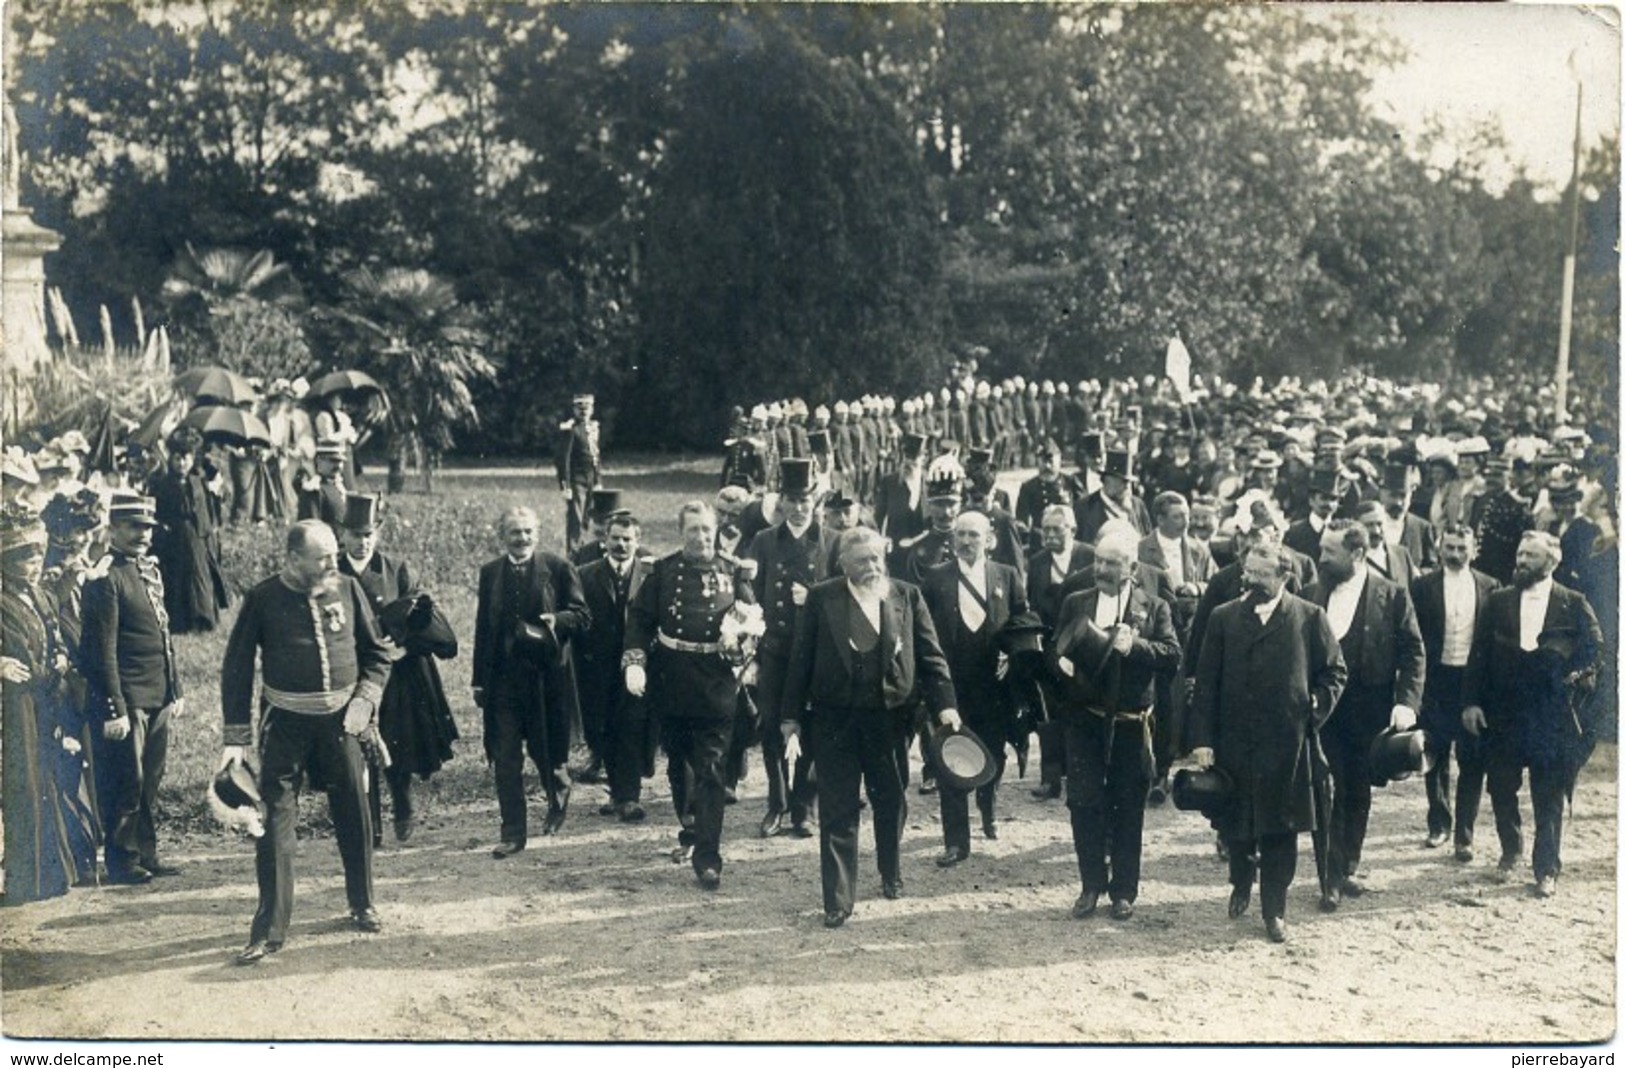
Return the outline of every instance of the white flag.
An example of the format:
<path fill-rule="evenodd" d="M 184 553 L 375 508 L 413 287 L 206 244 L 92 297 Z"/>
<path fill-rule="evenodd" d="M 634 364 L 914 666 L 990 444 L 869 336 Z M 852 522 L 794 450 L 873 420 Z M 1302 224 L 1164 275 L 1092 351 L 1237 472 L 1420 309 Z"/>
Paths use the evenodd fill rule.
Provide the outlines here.
<path fill-rule="evenodd" d="M 1191 390 L 1191 357 L 1185 345 L 1179 337 L 1175 336 L 1168 343 L 1165 361 L 1165 374 L 1172 382 L 1182 402 L 1188 401 Z"/>

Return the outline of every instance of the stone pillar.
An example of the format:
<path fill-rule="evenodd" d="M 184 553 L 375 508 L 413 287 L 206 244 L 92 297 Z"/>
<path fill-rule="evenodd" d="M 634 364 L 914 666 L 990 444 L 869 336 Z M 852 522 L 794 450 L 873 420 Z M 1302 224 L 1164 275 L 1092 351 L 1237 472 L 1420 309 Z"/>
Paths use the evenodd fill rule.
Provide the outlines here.
<path fill-rule="evenodd" d="M 0 350 L 0 364 L 8 374 L 14 371 L 25 377 L 32 374 L 39 365 L 51 359 L 46 329 L 44 256 L 61 246 L 57 233 L 35 223 L 26 209 L 8 204 L 0 218 L 0 277 L 3 281 L 3 302 L 0 306 L 0 327 L 3 331 L 3 346 Z"/>

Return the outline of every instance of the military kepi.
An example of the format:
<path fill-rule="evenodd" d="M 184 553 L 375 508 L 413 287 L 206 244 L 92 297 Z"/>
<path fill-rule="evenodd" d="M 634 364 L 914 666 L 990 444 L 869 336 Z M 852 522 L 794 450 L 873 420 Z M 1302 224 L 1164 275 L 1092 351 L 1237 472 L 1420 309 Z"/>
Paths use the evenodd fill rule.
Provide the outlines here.
<path fill-rule="evenodd" d="M 118 491 L 113 494 L 109 506 L 109 522 L 127 521 L 154 527 L 159 526 L 156 515 L 154 498 L 126 491 Z"/>

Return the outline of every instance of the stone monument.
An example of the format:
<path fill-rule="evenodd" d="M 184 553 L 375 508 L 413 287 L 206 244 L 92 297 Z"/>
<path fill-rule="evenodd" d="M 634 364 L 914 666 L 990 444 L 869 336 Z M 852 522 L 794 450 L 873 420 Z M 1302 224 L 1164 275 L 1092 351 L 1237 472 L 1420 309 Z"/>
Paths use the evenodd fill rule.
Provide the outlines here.
<path fill-rule="evenodd" d="M 46 332 L 44 256 L 60 247 L 60 235 L 35 223 L 20 202 L 21 162 L 18 145 L 18 121 L 8 98 L 4 106 L 3 187 L 0 191 L 0 281 L 3 285 L 3 302 L 0 307 L 0 367 L 9 381 L 13 374 L 30 375 L 39 365 L 52 359 Z"/>

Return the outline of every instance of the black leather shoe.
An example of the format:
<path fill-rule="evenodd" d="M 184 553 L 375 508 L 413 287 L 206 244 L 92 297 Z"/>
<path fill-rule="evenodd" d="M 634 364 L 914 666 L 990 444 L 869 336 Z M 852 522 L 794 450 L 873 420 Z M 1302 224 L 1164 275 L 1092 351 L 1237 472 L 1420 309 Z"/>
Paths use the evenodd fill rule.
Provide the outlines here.
<path fill-rule="evenodd" d="M 789 835 L 794 838 L 801 839 L 805 839 L 813 837 L 815 832 L 803 822 L 794 822 L 789 829 Z"/>
<path fill-rule="evenodd" d="M 1454 856 L 1457 861 L 1461 863 L 1471 863 L 1474 858 L 1474 852 L 1473 847 L 1469 844 L 1457 844 L 1454 851 Z"/>
<path fill-rule="evenodd" d="M 492 856 L 496 859 L 503 859 L 522 852 L 526 846 L 526 842 L 521 839 L 512 841 L 504 841 L 492 850 Z"/>
<path fill-rule="evenodd" d="M 1265 922 L 1266 934 L 1270 941 L 1279 944 L 1288 941 L 1287 927 L 1283 917 L 1270 917 Z"/>
<path fill-rule="evenodd" d="M 621 822 L 630 823 L 642 822 L 646 817 L 646 812 L 638 802 L 622 802 L 616 808 L 617 815 Z"/>
<path fill-rule="evenodd" d="M 1084 891 L 1079 895 L 1071 909 L 1070 915 L 1074 919 L 1086 919 L 1096 914 L 1098 908 L 1099 892 L 1091 891 Z"/>
<path fill-rule="evenodd" d="M 604 782 L 603 763 L 601 758 L 594 758 L 588 765 L 572 773 L 571 777 L 577 782 L 592 784 L 598 784 Z"/>
<path fill-rule="evenodd" d="M 837 910 L 826 911 L 823 920 L 824 928 L 833 929 L 841 927 L 849 916 L 848 912 Z"/>
<path fill-rule="evenodd" d="M 709 891 L 716 891 L 720 886 L 720 872 L 713 868 L 705 868 L 698 873 L 697 878 L 699 886 L 703 889 Z"/>
<path fill-rule="evenodd" d="M 1030 796 L 1037 800 L 1051 800 L 1058 799 L 1061 795 L 1061 783 L 1057 781 L 1044 783 L 1030 791 Z"/>
<path fill-rule="evenodd" d="M 600 805 L 597 811 L 599 816 L 612 816 L 616 815 L 617 807 L 615 803 L 607 801 Z"/>
<path fill-rule="evenodd" d="M 1337 911 L 1341 902 L 1341 893 L 1338 887 L 1332 887 L 1322 892 L 1319 901 L 1319 910 L 1324 913 L 1331 913 Z"/>
<path fill-rule="evenodd" d="M 902 896 L 903 890 L 903 884 L 901 879 L 895 880 L 883 880 L 882 892 L 885 899 L 890 900 L 897 900 Z"/>
<path fill-rule="evenodd" d="M 783 816 L 779 813 L 769 813 L 760 823 L 760 837 L 769 838 L 779 835 L 783 829 Z"/>
<path fill-rule="evenodd" d="M 934 779 L 926 779 L 921 781 L 917 791 L 921 795 L 928 795 L 936 793 L 938 788 L 937 784 Z"/>
<path fill-rule="evenodd" d="M 245 948 L 238 953 L 234 959 L 234 963 L 241 966 L 257 964 L 267 956 L 276 953 L 283 944 L 279 942 L 270 942 L 262 940 L 256 940 L 250 942 Z"/>
<path fill-rule="evenodd" d="M 985 818 L 982 822 L 982 832 L 985 838 L 992 840 L 997 840 L 998 836 L 996 822 L 991 818 Z"/>
<path fill-rule="evenodd" d="M 957 865 L 968 858 L 968 851 L 955 848 L 948 848 L 936 860 L 937 867 L 948 868 Z"/>
<path fill-rule="evenodd" d="M 357 929 L 366 933 L 379 933 L 382 929 L 381 917 L 375 908 L 369 907 L 364 909 L 354 910 L 351 914 L 352 921 Z"/>
<path fill-rule="evenodd" d="M 1251 887 L 1237 887 L 1232 890 L 1228 905 L 1228 917 L 1235 920 L 1245 915 L 1250 905 L 1251 893 Z"/>
<path fill-rule="evenodd" d="M 1357 899 L 1370 891 L 1367 886 L 1352 877 L 1345 877 L 1338 888 L 1342 896 L 1351 899 Z"/>
<path fill-rule="evenodd" d="M 410 840 L 414 830 L 415 822 L 413 818 L 409 816 L 393 820 L 394 835 L 397 842 L 404 843 Z"/>
<path fill-rule="evenodd" d="M 127 868 L 109 871 L 107 881 L 111 885 L 144 885 L 151 882 L 153 874 L 145 868 L 139 865 L 132 865 Z"/>
<path fill-rule="evenodd" d="M 1498 862 L 1495 875 L 1497 880 L 1503 882 L 1510 881 L 1520 862 L 1520 856 L 1503 854 Z"/>
<path fill-rule="evenodd" d="M 1117 899 L 1112 901 L 1109 915 L 1114 920 L 1125 921 L 1133 917 L 1134 911 L 1134 904 L 1126 899 Z"/>
<path fill-rule="evenodd" d="M 176 866 L 157 862 L 151 863 L 143 862 L 141 866 L 147 870 L 152 877 L 173 877 L 181 874 L 181 869 Z"/>
<path fill-rule="evenodd" d="M 1168 795 L 1167 790 L 1163 782 L 1159 782 L 1152 786 L 1147 795 L 1147 805 L 1150 807 L 1160 807 L 1166 802 Z"/>
<path fill-rule="evenodd" d="M 726 805 L 732 805 L 738 803 L 738 797 L 737 790 L 733 787 L 724 787 L 724 801 Z"/>

